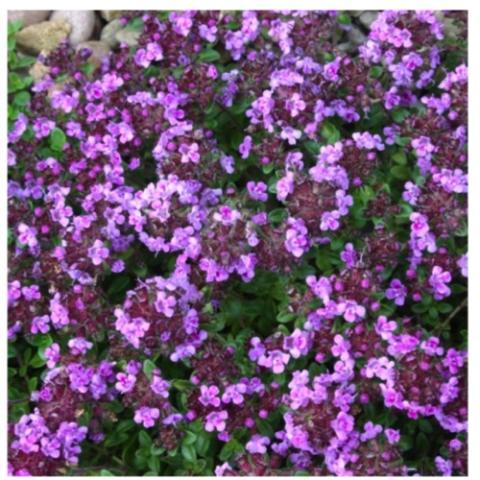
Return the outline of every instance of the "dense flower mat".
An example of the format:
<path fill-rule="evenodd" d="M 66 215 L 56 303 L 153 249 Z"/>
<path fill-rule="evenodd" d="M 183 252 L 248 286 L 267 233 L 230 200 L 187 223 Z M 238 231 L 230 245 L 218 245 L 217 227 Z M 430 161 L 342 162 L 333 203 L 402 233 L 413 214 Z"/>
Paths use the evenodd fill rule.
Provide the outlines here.
<path fill-rule="evenodd" d="M 338 37 L 352 26 L 349 12 L 256 11 L 234 12 L 127 12 L 121 21 L 142 32 L 137 47 L 122 45 L 96 67 L 86 50 L 75 53 L 66 43 L 39 59 L 45 74 L 34 82 L 20 71 L 30 62 L 16 52 L 13 24 L 9 48 L 8 206 L 9 210 L 9 470 L 14 475 L 303 475 L 467 474 L 467 361 L 466 346 L 467 238 L 467 112 L 466 13 L 382 11 L 370 27 L 366 41 L 352 52 L 339 47 Z"/>

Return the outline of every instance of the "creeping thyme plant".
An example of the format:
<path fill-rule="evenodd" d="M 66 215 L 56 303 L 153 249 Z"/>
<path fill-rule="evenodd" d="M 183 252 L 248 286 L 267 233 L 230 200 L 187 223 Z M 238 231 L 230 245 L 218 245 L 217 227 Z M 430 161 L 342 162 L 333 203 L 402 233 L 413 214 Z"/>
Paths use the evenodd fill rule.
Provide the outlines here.
<path fill-rule="evenodd" d="M 8 338 L 9 342 L 9 473 L 15 475 L 467 475 L 467 77 L 466 54 L 467 18 L 464 12 L 380 11 L 359 47 L 347 50 L 337 41 L 352 25 L 351 11 L 154 11 L 125 13 L 120 22 L 141 32 L 136 48 L 121 43 L 98 66 L 91 62 L 88 48 L 77 52 L 67 43 L 38 58 L 45 75 L 33 81 L 24 71 L 34 60 L 16 54 L 13 24 L 9 44 L 8 212 L 9 216 Z"/>

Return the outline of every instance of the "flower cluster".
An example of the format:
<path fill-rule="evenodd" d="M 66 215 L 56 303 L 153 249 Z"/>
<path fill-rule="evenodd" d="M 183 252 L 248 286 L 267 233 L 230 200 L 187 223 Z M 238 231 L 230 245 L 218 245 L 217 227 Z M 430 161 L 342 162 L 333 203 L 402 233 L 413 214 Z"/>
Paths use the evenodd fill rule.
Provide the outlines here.
<path fill-rule="evenodd" d="M 13 475 L 108 474 L 133 475 L 322 475 L 467 475 L 468 438 L 466 325 L 467 259 L 467 115 L 466 16 L 465 12 L 380 11 L 367 29 L 360 13 L 329 11 L 242 11 L 123 12 L 118 24 L 136 37 L 135 47 L 123 42 L 96 64 L 89 49 L 74 50 L 67 42 L 37 59 L 45 74 L 32 84 L 23 108 L 9 110 L 8 156 L 9 270 L 9 473 Z M 341 41 L 356 33 L 363 38 L 355 46 Z M 9 95 L 12 105 L 23 104 L 14 91 Z"/>

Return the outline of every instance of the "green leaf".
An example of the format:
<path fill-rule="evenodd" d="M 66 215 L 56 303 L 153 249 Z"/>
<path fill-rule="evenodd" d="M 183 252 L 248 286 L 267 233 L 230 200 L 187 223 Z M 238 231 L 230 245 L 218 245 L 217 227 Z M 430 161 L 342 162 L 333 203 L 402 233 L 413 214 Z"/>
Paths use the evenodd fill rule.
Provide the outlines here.
<path fill-rule="evenodd" d="M 271 210 L 268 215 L 268 218 L 271 223 L 278 224 L 282 222 L 288 217 L 288 213 L 286 209 L 282 208 L 276 208 L 278 209 Z"/>
<path fill-rule="evenodd" d="M 17 20 L 11 21 L 8 22 L 8 36 L 11 36 L 20 30 L 22 26 L 22 20 L 18 19 Z"/>
<path fill-rule="evenodd" d="M 106 469 L 102 469 L 101 471 L 100 469 L 100 476 L 115 476 L 115 474 L 110 471 Z"/>
<path fill-rule="evenodd" d="M 195 462 L 197 458 L 196 453 L 195 447 L 193 445 L 182 443 L 181 449 L 181 453 L 184 459 L 189 462 Z"/>
<path fill-rule="evenodd" d="M 57 128 L 54 128 L 50 134 L 50 146 L 54 151 L 61 152 L 63 149 L 64 144 L 65 144 L 67 139 L 65 134 L 60 128 L 56 127 Z"/>
<path fill-rule="evenodd" d="M 18 107 L 24 107 L 29 104 L 31 98 L 30 94 L 26 91 L 21 91 L 14 96 L 13 103 Z"/>
<path fill-rule="evenodd" d="M 280 312 L 277 316 L 277 321 L 280 323 L 288 323 L 292 321 L 296 318 L 296 314 L 291 312 Z"/>
<path fill-rule="evenodd" d="M 409 178 L 410 174 L 410 170 L 404 165 L 397 165 L 393 167 L 390 170 L 393 177 L 400 180 L 405 180 Z"/>
<path fill-rule="evenodd" d="M 198 57 L 198 61 L 205 63 L 212 63 L 219 60 L 221 57 L 219 53 L 215 50 L 211 48 L 207 48 L 201 52 L 200 53 Z"/>
<path fill-rule="evenodd" d="M 151 456 L 148 461 L 147 463 L 148 467 L 151 471 L 153 473 L 156 475 L 158 475 L 160 471 L 160 460 L 159 456 Z"/>
<path fill-rule="evenodd" d="M 141 430 L 138 435 L 140 446 L 143 447 L 150 448 L 150 447 L 152 444 L 152 440 L 148 434 L 143 430 Z"/>
<path fill-rule="evenodd" d="M 152 360 L 148 359 L 146 359 L 143 363 L 143 371 L 144 373 L 148 378 L 150 381 L 152 377 L 152 372 L 157 368 L 155 364 Z"/>
<path fill-rule="evenodd" d="M 273 437 L 274 433 L 274 431 L 272 427 L 269 422 L 263 419 L 257 419 L 256 421 L 256 425 L 259 432 L 262 435 L 270 437 Z"/>
<path fill-rule="evenodd" d="M 32 345 L 41 348 L 45 348 L 49 346 L 53 343 L 53 340 L 49 334 L 39 334 L 29 337 L 27 341 Z"/>
<path fill-rule="evenodd" d="M 196 441 L 196 445 L 195 445 L 198 455 L 202 456 L 206 456 L 210 445 L 210 435 L 203 431 L 197 436 Z"/>
<path fill-rule="evenodd" d="M 34 368 L 39 368 L 43 367 L 46 363 L 45 359 L 41 358 L 38 354 L 32 358 L 30 362 L 30 366 Z"/>
<path fill-rule="evenodd" d="M 398 151 L 392 155 L 392 158 L 394 162 L 400 165 L 406 165 L 407 163 L 407 158 L 405 153 L 403 150 L 399 150 L 401 151 Z"/>
<path fill-rule="evenodd" d="M 337 22 L 343 25 L 350 25 L 351 23 L 351 17 L 347 14 L 343 12 L 337 16 Z"/>
<path fill-rule="evenodd" d="M 331 122 L 327 121 L 325 121 L 322 126 L 321 130 L 321 134 L 324 139 L 330 144 L 337 142 L 340 138 L 341 136 L 339 131 Z"/>
<path fill-rule="evenodd" d="M 238 453 L 243 453 L 244 449 L 242 445 L 234 438 L 233 438 L 227 442 L 223 447 L 219 455 L 219 459 L 223 462 L 226 461 L 235 454 Z"/>
<path fill-rule="evenodd" d="M 176 379 L 171 382 L 172 387 L 180 391 L 184 391 L 190 388 L 191 386 L 191 382 L 188 380 L 180 379 Z"/>
<path fill-rule="evenodd" d="M 197 438 L 196 434 L 190 431 L 187 431 L 186 434 L 183 439 L 182 442 L 187 445 L 191 445 L 195 443 Z"/>
<path fill-rule="evenodd" d="M 379 78 L 382 74 L 384 70 L 383 67 L 379 66 L 375 66 L 370 69 L 370 76 L 373 78 Z"/>

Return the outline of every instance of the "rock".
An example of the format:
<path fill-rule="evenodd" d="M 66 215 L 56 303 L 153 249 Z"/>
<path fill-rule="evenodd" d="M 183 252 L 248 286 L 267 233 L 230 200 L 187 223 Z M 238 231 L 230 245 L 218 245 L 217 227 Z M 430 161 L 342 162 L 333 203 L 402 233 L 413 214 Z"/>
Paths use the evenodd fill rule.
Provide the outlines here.
<path fill-rule="evenodd" d="M 77 45 L 82 42 L 90 39 L 95 25 L 95 15 L 93 11 L 89 10 L 77 10 L 67 11 L 57 10 L 51 15 L 51 20 L 62 20 L 68 22 L 71 26 L 72 29 L 69 38 L 71 45 L 75 47 Z"/>
<path fill-rule="evenodd" d="M 113 48 L 119 43 L 115 36 L 118 31 L 122 30 L 122 25 L 119 19 L 115 19 L 108 23 L 103 29 L 100 36 L 101 41 L 103 41 Z"/>
<path fill-rule="evenodd" d="M 71 31 L 71 27 L 67 22 L 50 20 L 35 24 L 22 29 L 15 36 L 18 46 L 28 53 L 37 54 L 44 50 L 47 53 L 56 48 L 61 42 L 67 38 Z"/>
<path fill-rule="evenodd" d="M 36 83 L 44 77 L 50 71 L 50 67 L 47 66 L 39 61 L 35 61 L 37 62 L 30 68 L 29 73 L 32 77 L 34 81 L 34 83 Z"/>
<path fill-rule="evenodd" d="M 141 35 L 140 31 L 129 30 L 127 29 L 123 29 L 118 31 L 115 35 L 116 40 L 120 43 L 125 43 L 130 47 L 138 45 L 138 41 Z"/>
<path fill-rule="evenodd" d="M 366 35 L 357 27 L 356 26 L 352 26 L 352 27 L 347 33 L 347 38 L 349 42 L 350 43 L 354 46 L 357 46 L 363 44 L 367 39 Z"/>
<path fill-rule="evenodd" d="M 100 38 L 101 32 L 103 28 L 103 22 L 99 15 L 95 14 L 94 29 L 93 27 L 92 39 L 98 40 Z"/>
<path fill-rule="evenodd" d="M 103 19 L 105 19 L 108 23 L 112 20 L 117 19 L 123 15 L 125 11 L 121 10 L 102 10 L 100 13 Z"/>
<path fill-rule="evenodd" d="M 92 51 L 91 55 L 88 59 L 88 61 L 98 67 L 101 65 L 102 61 L 110 52 L 110 46 L 106 42 L 100 41 L 87 41 L 81 43 L 77 45 L 76 50 L 77 52 L 85 48 L 87 48 Z"/>
<path fill-rule="evenodd" d="M 373 22 L 377 17 L 378 13 L 377 11 L 364 11 L 358 18 L 359 21 L 365 28 L 370 29 L 370 27 Z"/>
<path fill-rule="evenodd" d="M 43 21 L 47 20 L 51 12 L 50 10 L 12 10 L 8 12 L 8 21 L 13 21 L 22 20 L 22 27 L 25 27 L 39 23 Z"/>

